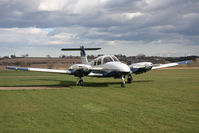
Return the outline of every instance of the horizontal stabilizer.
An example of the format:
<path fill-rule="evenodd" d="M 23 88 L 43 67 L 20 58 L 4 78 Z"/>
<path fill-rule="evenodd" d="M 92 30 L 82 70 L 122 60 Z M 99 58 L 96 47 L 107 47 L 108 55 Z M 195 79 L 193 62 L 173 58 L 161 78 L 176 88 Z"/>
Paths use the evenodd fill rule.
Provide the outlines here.
<path fill-rule="evenodd" d="M 80 46 L 80 48 L 63 48 L 60 50 L 65 51 L 80 51 L 81 59 L 82 60 L 82 64 L 88 64 L 88 60 L 86 55 L 86 51 L 89 50 L 98 50 L 102 48 L 84 48 L 84 46 Z"/>
<path fill-rule="evenodd" d="M 81 48 L 64 48 L 60 50 L 64 51 L 79 51 L 83 49 Z M 102 48 L 100 48 L 84 48 L 84 50 L 98 50 Z"/>

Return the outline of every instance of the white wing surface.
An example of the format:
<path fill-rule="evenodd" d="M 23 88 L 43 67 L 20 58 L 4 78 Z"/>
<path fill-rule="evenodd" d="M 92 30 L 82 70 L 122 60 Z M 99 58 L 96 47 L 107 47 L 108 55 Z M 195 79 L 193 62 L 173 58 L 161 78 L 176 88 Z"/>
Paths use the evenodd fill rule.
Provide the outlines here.
<path fill-rule="evenodd" d="M 102 77 L 104 75 L 100 73 L 95 73 L 91 72 L 88 76 L 89 76 L 93 77 L 91 76 L 96 77 Z"/>
<path fill-rule="evenodd" d="M 95 71 L 99 71 L 103 69 L 102 67 L 90 67 L 89 70 Z"/>
<path fill-rule="evenodd" d="M 182 61 L 180 62 L 172 63 L 164 64 L 160 64 L 162 65 L 152 67 L 152 69 L 157 69 L 169 67 L 180 65 L 185 64 L 191 63 L 193 61 Z"/>
<path fill-rule="evenodd" d="M 71 74 L 71 71 L 67 70 L 61 70 L 53 69 L 49 69 L 35 68 L 31 68 L 17 67 L 12 67 L 8 66 L 7 69 L 17 70 L 30 71 L 44 72 L 53 73 L 69 74 Z"/>

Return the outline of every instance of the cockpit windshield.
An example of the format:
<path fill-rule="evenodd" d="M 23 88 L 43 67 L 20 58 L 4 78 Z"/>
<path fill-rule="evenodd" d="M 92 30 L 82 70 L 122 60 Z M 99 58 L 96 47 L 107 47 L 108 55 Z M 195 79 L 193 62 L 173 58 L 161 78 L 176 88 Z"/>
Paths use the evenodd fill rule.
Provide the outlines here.
<path fill-rule="evenodd" d="M 116 58 L 118 57 L 112 56 L 107 56 L 103 58 L 103 62 L 104 64 L 108 62 L 116 62 L 120 61 Z"/>
<path fill-rule="evenodd" d="M 112 55 L 113 60 L 117 62 L 119 61 L 117 57 L 113 56 Z"/>
<path fill-rule="evenodd" d="M 103 62 L 104 64 L 108 62 L 113 62 L 113 59 L 110 57 L 104 57 Z"/>
<path fill-rule="evenodd" d="M 96 66 L 108 63 L 109 62 L 119 62 L 118 58 L 114 56 L 102 56 L 98 58 L 93 61 L 93 65 Z"/>

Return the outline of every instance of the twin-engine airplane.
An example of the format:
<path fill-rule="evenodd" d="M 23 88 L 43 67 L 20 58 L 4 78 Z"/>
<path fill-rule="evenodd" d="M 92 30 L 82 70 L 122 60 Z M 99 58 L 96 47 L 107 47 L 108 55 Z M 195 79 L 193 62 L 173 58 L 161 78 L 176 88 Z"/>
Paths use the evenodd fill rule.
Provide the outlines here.
<path fill-rule="evenodd" d="M 78 85 L 83 86 L 83 81 L 82 77 L 86 76 L 95 77 L 108 77 L 121 78 L 122 82 L 121 83 L 121 87 L 125 87 L 125 78 L 127 75 L 127 83 L 132 83 L 133 79 L 132 74 L 140 74 L 148 71 L 153 69 L 157 69 L 167 67 L 175 66 L 188 63 L 191 63 L 191 61 L 185 61 L 160 65 L 159 66 L 155 66 L 150 62 L 145 62 L 137 63 L 129 65 L 129 66 L 119 61 L 117 57 L 110 55 L 106 55 L 98 57 L 90 62 L 89 63 L 85 51 L 90 50 L 98 50 L 102 48 L 85 48 L 82 46 L 79 48 L 64 48 L 60 50 L 65 51 L 80 51 L 82 64 L 75 64 L 71 66 L 70 66 L 68 70 L 45 69 L 38 68 L 34 68 L 14 67 L 6 67 L 9 69 L 19 70 L 32 71 L 45 72 L 56 73 L 73 75 L 77 77 L 78 77 L 78 79 L 76 83 Z"/>

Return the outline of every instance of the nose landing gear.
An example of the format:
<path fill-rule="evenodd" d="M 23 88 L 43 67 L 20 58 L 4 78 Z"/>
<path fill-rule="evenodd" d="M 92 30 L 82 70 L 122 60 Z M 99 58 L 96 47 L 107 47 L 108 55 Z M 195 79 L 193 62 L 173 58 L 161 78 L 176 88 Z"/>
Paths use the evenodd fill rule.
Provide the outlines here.
<path fill-rule="evenodd" d="M 122 76 L 122 80 L 121 87 L 124 88 L 125 88 L 125 79 L 123 74 Z"/>

